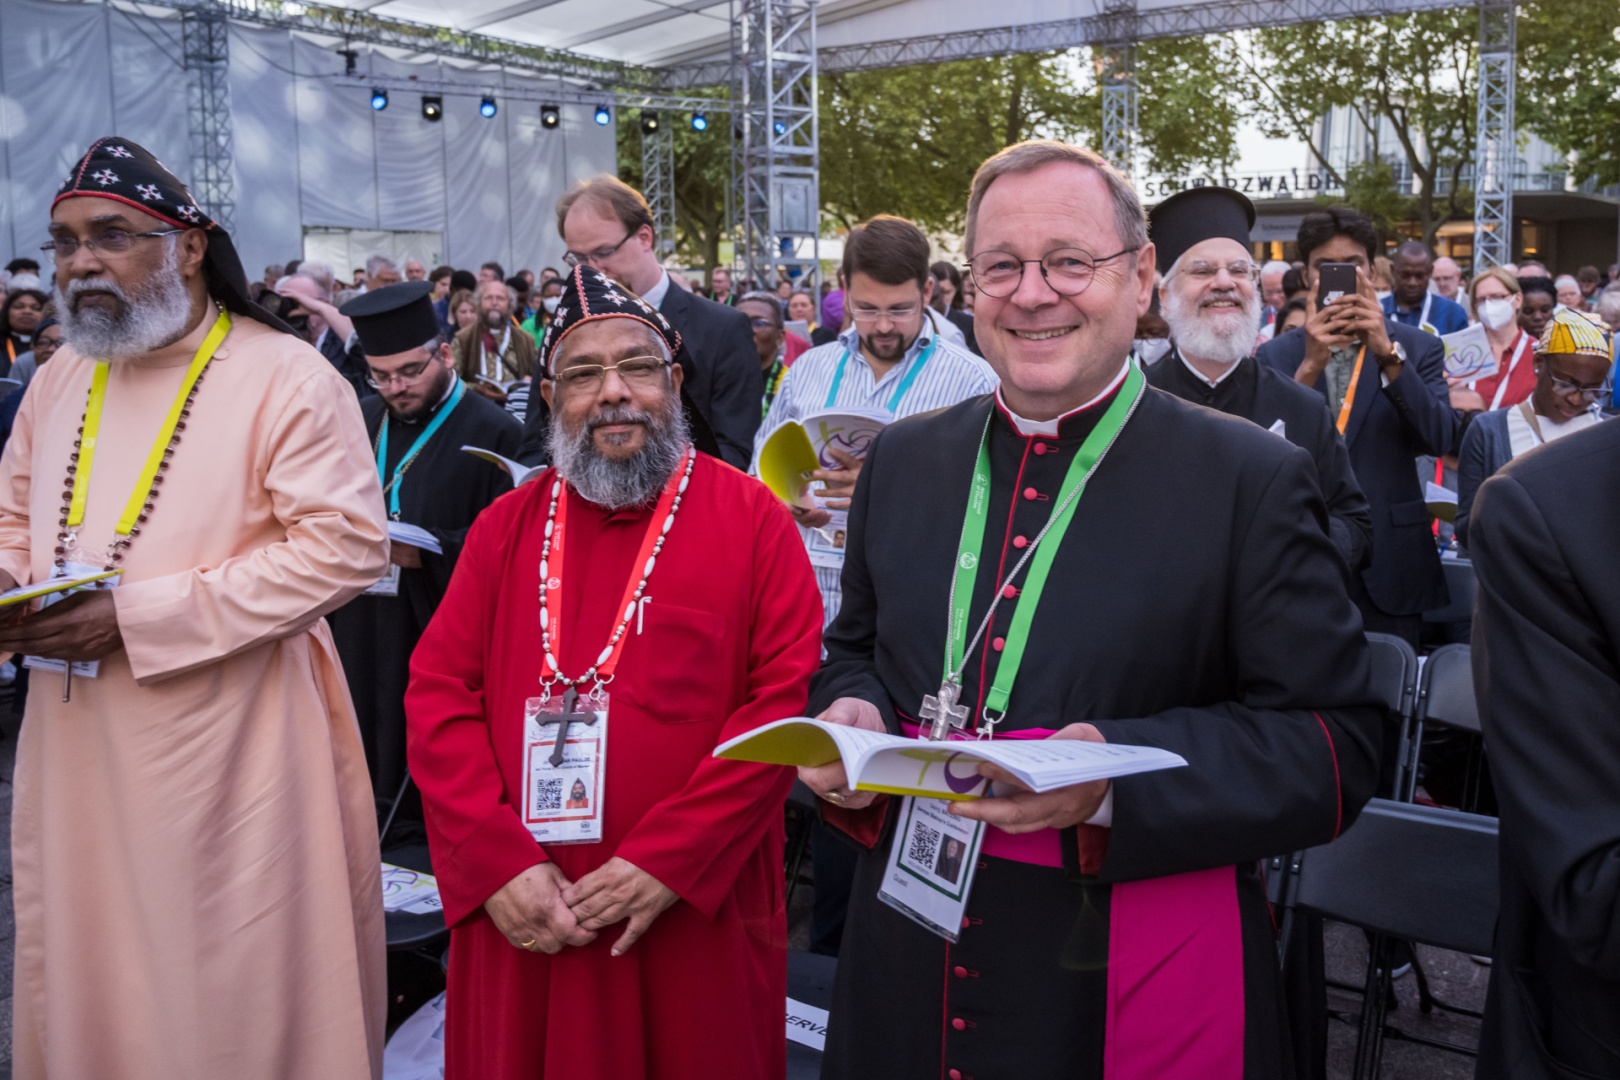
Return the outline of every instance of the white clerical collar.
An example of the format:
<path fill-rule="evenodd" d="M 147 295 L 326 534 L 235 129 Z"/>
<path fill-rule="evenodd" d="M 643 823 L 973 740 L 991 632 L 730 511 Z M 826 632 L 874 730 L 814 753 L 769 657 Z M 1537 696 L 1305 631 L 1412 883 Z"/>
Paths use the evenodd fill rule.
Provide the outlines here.
<path fill-rule="evenodd" d="M 1121 385 L 1129 372 L 1132 361 L 1127 355 L 1118 374 L 1103 391 L 1084 404 L 1063 414 L 1055 419 L 1044 421 L 1031 420 L 1021 417 L 1006 404 L 999 384 L 996 393 L 997 403 L 1019 434 L 1025 437 L 1039 436 L 1056 439 L 1062 422 L 1093 407 L 1113 394 Z"/>
<path fill-rule="evenodd" d="M 661 268 L 660 277 L 657 283 L 640 298 L 656 310 L 661 308 L 662 303 L 671 287 L 671 282 L 668 273 Z"/>
<path fill-rule="evenodd" d="M 1183 364 L 1201 383 L 1212 388 L 1217 387 L 1235 372 L 1240 363 L 1241 359 L 1226 366 L 1219 376 L 1212 381 L 1206 374 L 1195 367 L 1177 349 L 1177 356 Z"/>

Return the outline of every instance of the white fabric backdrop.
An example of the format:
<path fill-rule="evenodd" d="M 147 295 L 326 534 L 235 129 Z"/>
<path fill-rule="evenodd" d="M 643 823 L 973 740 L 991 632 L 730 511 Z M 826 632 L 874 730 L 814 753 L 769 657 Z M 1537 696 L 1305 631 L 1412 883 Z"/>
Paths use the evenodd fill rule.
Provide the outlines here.
<path fill-rule="evenodd" d="M 235 241 L 251 280 L 261 275 L 265 264 L 300 256 L 304 226 L 439 233 L 447 263 L 470 268 L 494 258 L 509 270 L 561 265 L 553 206 L 568 183 L 616 167 L 614 125 L 597 126 L 583 106 L 565 106 L 559 129 L 542 131 L 536 102 L 500 99 L 501 88 L 541 93 L 545 82 L 496 71 L 465 70 L 435 59 L 411 61 L 361 49 L 359 72 L 451 83 L 441 123 L 421 119 L 420 92 L 391 84 L 389 109 L 375 113 L 365 90 L 336 84 L 345 67 L 334 46 L 260 26 L 231 25 L 230 76 L 236 179 Z M 50 200 L 76 157 L 96 138 L 117 132 L 148 148 L 184 181 L 191 173 L 179 19 L 146 17 L 101 4 L 62 3 L 55 0 L 0 0 L 0 263 L 44 241 Z M 501 107 L 492 121 L 477 115 L 478 97 L 492 89 Z"/>

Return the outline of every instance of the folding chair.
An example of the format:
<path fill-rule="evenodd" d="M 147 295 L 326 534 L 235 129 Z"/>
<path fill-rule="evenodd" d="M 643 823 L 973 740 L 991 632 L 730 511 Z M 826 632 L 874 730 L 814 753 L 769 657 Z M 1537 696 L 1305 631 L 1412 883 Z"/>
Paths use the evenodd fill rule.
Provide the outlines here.
<path fill-rule="evenodd" d="M 1471 622 L 1476 589 L 1475 573 L 1470 558 L 1442 558 L 1441 565 L 1450 598 L 1449 602 L 1443 607 L 1424 612 L 1422 617 L 1424 622 L 1434 624 L 1460 622 Z"/>
<path fill-rule="evenodd" d="M 1332 843 L 1300 853 L 1292 903 L 1300 910 L 1364 928 L 1372 935 L 1352 1080 L 1369 1080 L 1377 1075 L 1386 1035 L 1468 1055 L 1477 1055 L 1477 1049 L 1406 1032 L 1385 1023 L 1384 1006 L 1391 982 L 1389 963 L 1392 944 L 1400 939 L 1466 953 L 1481 954 L 1491 952 L 1498 902 L 1497 820 L 1452 810 L 1373 799 L 1350 829 Z"/>
<path fill-rule="evenodd" d="M 800 781 L 795 779 L 789 793 L 785 809 L 787 840 L 785 855 L 786 863 L 786 904 L 791 905 L 794 892 L 804 881 L 802 870 L 815 829 L 819 826 L 819 813 L 816 796 Z"/>
<path fill-rule="evenodd" d="M 449 933 L 442 912 L 418 913 L 393 911 L 385 913 L 386 948 L 391 952 L 416 952 L 432 962 L 438 963 L 438 951 L 447 939 Z M 391 804 L 379 836 L 381 861 L 422 873 L 432 873 L 430 852 L 426 843 L 413 843 L 387 846 L 387 838 L 399 809 L 412 783 L 408 771 Z"/>
<path fill-rule="evenodd" d="M 811 952 L 792 951 L 788 952 L 787 995 L 789 999 L 823 1011 L 830 1010 L 837 962 L 835 958 Z M 787 1080 L 815 1080 L 819 1075 L 823 1055 L 821 1051 L 790 1039 L 787 1044 Z"/>
<path fill-rule="evenodd" d="M 1396 794 L 1401 801 L 1412 802 L 1417 784 L 1419 756 L 1426 725 L 1436 724 L 1468 732 L 1478 738 L 1481 733 L 1481 723 L 1474 690 L 1470 647 L 1466 645 L 1447 645 L 1436 650 L 1426 658 L 1418 687 L 1417 704 L 1411 728 L 1411 737 L 1404 741 L 1405 760 Z M 1470 762 L 1467 786 L 1470 796 L 1466 805 L 1476 808 L 1484 766 L 1483 759 L 1477 749 Z"/>

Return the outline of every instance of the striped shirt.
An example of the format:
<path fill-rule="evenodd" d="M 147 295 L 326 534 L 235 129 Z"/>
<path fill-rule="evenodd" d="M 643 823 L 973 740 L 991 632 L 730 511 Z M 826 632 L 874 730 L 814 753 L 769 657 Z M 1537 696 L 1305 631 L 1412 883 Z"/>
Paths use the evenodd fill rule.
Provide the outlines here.
<path fill-rule="evenodd" d="M 853 326 L 834 342 L 805 351 L 790 367 L 756 436 L 752 457 L 756 462 L 767 437 L 782 423 L 833 409 L 879 409 L 889 411 L 896 419 L 946 408 L 966 399 L 993 392 L 999 384 L 996 374 L 985 361 L 943 337 L 936 344 L 931 323 L 915 340 L 901 361 L 878 380 L 859 351 L 858 331 Z M 841 606 L 840 570 L 819 565 L 814 569 L 824 604 L 824 626 L 830 624 Z M 897 402 L 894 394 L 906 383 L 920 356 L 932 346 L 934 350 Z M 807 544 L 812 532 L 800 527 Z"/>

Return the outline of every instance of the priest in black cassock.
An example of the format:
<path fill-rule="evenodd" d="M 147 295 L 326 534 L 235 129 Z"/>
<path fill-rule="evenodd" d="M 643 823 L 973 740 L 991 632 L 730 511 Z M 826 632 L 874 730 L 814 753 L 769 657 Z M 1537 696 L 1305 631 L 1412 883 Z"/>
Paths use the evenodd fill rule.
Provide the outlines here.
<path fill-rule="evenodd" d="M 1372 513 L 1350 467 L 1348 452 L 1322 396 L 1253 357 L 1262 300 L 1257 288 L 1259 269 L 1250 258 L 1250 232 L 1255 219 L 1254 205 L 1242 194 L 1225 187 L 1204 187 L 1179 192 L 1155 206 L 1147 217 L 1162 281 L 1159 307 L 1170 328 L 1173 350 L 1146 370 L 1148 384 L 1182 399 L 1254 422 L 1307 451 L 1313 459 L 1317 481 L 1327 503 L 1331 538 L 1351 571 L 1360 571 L 1370 556 Z"/>
<path fill-rule="evenodd" d="M 404 697 L 410 656 L 445 592 L 468 530 L 480 511 L 513 486 L 507 472 L 460 449 L 471 445 L 514 458 L 522 432 L 518 420 L 488 399 L 465 391 L 432 308 L 430 282 L 408 282 L 368 292 L 345 303 L 340 312 L 353 321 L 369 366 L 369 381 L 378 391 L 361 405 L 391 520 L 391 570 L 377 585 L 333 614 L 330 620 L 359 721 L 374 791 L 381 805 L 392 801 L 406 776 Z M 425 530 L 442 549 L 441 553 L 400 541 L 396 522 Z"/>
<path fill-rule="evenodd" d="M 1155 265 L 1142 208 L 1128 182 L 1091 151 L 1042 140 L 1005 149 L 982 165 L 973 184 L 966 229 L 980 346 L 1001 379 L 999 392 L 888 426 L 871 447 L 853 497 L 840 613 L 826 634 L 826 660 L 812 688 L 811 710 L 836 723 L 911 733 L 939 717 L 961 737 L 1066 738 L 1163 747 L 1185 757 L 1188 766 L 1032 794 L 990 767 L 994 797 L 949 804 L 949 821 L 987 823 L 977 853 L 961 864 L 967 901 L 947 939 L 879 898 L 900 817 L 922 820 L 931 808 L 849 788 L 841 764 L 799 771 L 834 824 L 868 847 L 859 864 L 837 975 L 823 1070 L 826 1080 L 947 1078 L 1234 1080 L 1291 1075 L 1273 933 L 1257 861 L 1328 841 L 1351 824 L 1376 784 L 1381 718 L 1357 611 L 1350 603 L 1309 454 L 1250 423 L 1193 406 L 1149 386 L 1129 358 L 1136 321 L 1150 306 Z M 896 858 L 914 863 L 932 847 L 913 826 Z"/>

